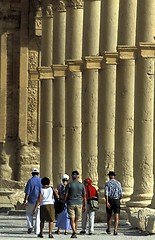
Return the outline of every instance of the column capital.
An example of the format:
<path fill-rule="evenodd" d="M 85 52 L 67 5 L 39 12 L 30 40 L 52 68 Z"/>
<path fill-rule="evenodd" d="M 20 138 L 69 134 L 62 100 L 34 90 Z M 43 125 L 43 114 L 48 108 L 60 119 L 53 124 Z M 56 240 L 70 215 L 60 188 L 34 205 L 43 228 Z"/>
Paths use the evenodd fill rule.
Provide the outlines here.
<path fill-rule="evenodd" d="M 67 61 L 66 59 L 66 63 L 68 66 L 68 70 L 71 72 L 82 72 L 83 68 L 83 61 L 81 60 L 68 59 Z"/>
<path fill-rule="evenodd" d="M 53 73 L 53 71 L 51 67 L 41 66 L 43 67 L 38 67 L 37 70 L 39 75 L 39 79 L 42 80 L 50 80 L 54 78 Z"/>
<path fill-rule="evenodd" d="M 71 7 L 77 9 L 75 8 L 79 9 L 82 9 L 84 5 L 84 1 L 82 0 L 66 0 L 66 7 Z"/>
<path fill-rule="evenodd" d="M 138 51 L 139 49 L 138 53 L 139 51 L 139 57 L 146 58 L 155 58 L 155 43 L 149 42 L 139 42 Z"/>
<path fill-rule="evenodd" d="M 46 2 L 42 3 L 42 17 L 45 18 L 52 18 L 53 17 L 53 13 L 52 4 L 49 3 L 49 1 L 44 1 Z"/>
<path fill-rule="evenodd" d="M 101 63 L 103 59 L 103 57 L 101 56 L 85 56 L 83 59 L 84 70 L 85 69 L 100 69 L 101 67 Z"/>
<path fill-rule="evenodd" d="M 67 65 L 59 64 L 53 64 L 52 66 L 54 77 L 62 77 L 66 76 L 66 73 Z"/>
<path fill-rule="evenodd" d="M 117 65 L 118 61 L 118 52 L 115 52 L 105 51 L 103 55 L 103 60 L 102 65 L 106 64 L 107 65 Z"/>
<path fill-rule="evenodd" d="M 65 0 L 52 0 L 53 10 L 53 11 L 57 11 L 64 12 L 66 11 L 66 7 Z"/>
<path fill-rule="evenodd" d="M 137 55 L 137 50 L 136 46 L 120 45 L 119 44 L 117 48 L 119 59 L 124 60 L 132 60 L 136 59 Z"/>

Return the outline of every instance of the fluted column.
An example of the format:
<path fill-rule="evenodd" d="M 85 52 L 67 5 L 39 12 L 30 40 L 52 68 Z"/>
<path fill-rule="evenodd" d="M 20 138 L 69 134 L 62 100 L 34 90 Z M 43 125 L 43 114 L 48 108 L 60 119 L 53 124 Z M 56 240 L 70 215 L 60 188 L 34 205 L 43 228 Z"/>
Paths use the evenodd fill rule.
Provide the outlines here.
<path fill-rule="evenodd" d="M 41 80 L 41 102 L 40 123 L 40 160 L 41 176 L 44 177 L 44 176 L 48 177 L 52 180 L 52 130 L 53 124 L 52 113 L 53 109 L 52 104 L 52 87 L 53 81 L 54 80 L 45 78 Z M 41 66 L 48 67 L 52 66 L 52 53 L 53 23 L 53 16 L 52 5 L 50 4 L 50 0 L 45 0 L 43 1 L 42 2 L 42 44 L 41 49 L 42 53 L 41 58 Z"/>
<path fill-rule="evenodd" d="M 59 183 L 62 175 L 64 174 L 65 170 L 65 76 L 57 76 L 59 77 L 55 77 L 53 84 L 53 169 L 55 170 L 54 179 L 54 184 L 56 187 Z M 52 2 L 54 11 L 53 26 L 53 64 L 62 65 L 66 64 L 65 63 L 65 51 L 66 23 L 66 14 L 65 1 L 59 0 L 53 0 Z"/>
<path fill-rule="evenodd" d="M 82 160 L 83 178 L 90 177 L 95 185 L 98 185 L 98 69 L 95 69 L 95 66 L 93 66 L 89 69 L 85 68 L 83 73 L 82 96 Z M 101 0 L 84 0 L 84 28 L 83 39 L 84 37 L 83 46 L 83 57 L 84 61 L 88 62 L 90 58 L 93 63 L 94 57 L 99 55 L 99 39 L 100 17 L 100 6 Z"/>
<path fill-rule="evenodd" d="M 83 17 L 83 0 L 66 0 L 67 14 L 67 23 L 66 28 L 67 26 L 66 33 L 67 33 L 66 40 L 66 56 L 67 62 L 69 66 L 66 81 L 66 140 L 66 169 L 68 173 L 75 169 L 79 170 L 81 173 L 81 97 L 82 75 L 80 70 L 72 69 L 71 65 L 76 65 L 78 64 L 76 60 L 80 60 L 82 56 L 82 39 Z"/>
<path fill-rule="evenodd" d="M 154 1 L 148 0 L 142 1 L 138 0 L 137 23 L 137 46 L 139 51 L 138 58 L 136 62 L 136 71 L 135 94 L 135 126 L 134 149 L 134 190 L 133 194 L 129 203 L 130 206 L 136 206 L 143 207 L 148 205 L 151 201 L 153 193 L 153 144 L 154 122 L 154 61 L 153 56 L 151 51 L 151 44 L 154 40 L 155 6 Z"/>
<path fill-rule="evenodd" d="M 136 22 L 137 0 L 120 0 L 119 15 L 119 25 L 118 46 L 118 50 L 120 57 L 118 64 L 117 70 L 116 97 L 116 122 L 115 145 L 115 169 L 117 173 L 117 177 L 120 181 L 122 185 L 123 191 L 123 203 L 130 199 L 130 195 L 132 194 L 133 190 L 133 150 L 134 128 L 134 97 L 135 75 L 135 44 L 136 26 Z"/>
<path fill-rule="evenodd" d="M 116 66 L 117 62 L 116 60 L 117 56 L 116 51 L 117 42 L 118 24 L 119 0 L 106 0 L 102 1 L 101 8 L 101 27 L 100 50 L 100 55 L 104 55 L 104 60 L 102 68 L 100 72 L 99 83 L 99 134 L 98 132 L 99 138 L 99 187 L 103 189 L 103 183 L 107 178 L 107 172 L 114 168 L 114 156 L 115 134 L 115 108 L 116 86 Z"/>

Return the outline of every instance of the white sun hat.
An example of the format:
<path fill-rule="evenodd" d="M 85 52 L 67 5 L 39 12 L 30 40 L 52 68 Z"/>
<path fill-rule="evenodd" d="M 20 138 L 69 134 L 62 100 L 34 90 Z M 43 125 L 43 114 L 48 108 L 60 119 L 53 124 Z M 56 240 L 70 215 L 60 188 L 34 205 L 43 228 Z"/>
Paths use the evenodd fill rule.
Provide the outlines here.
<path fill-rule="evenodd" d="M 69 175 L 65 174 L 62 176 L 62 180 L 69 180 Z"/>
<path fill-rule="evenodd" d="M 39 173 L 39 170 L 37 168 L 33 168 L 32 171 L 32 173 Z"/>

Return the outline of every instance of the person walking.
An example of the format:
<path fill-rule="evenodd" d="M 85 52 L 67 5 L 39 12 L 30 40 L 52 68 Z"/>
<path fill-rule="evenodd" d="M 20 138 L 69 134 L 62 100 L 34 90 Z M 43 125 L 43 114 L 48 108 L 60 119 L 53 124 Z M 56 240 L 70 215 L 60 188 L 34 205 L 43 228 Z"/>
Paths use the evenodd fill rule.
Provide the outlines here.
<path fill-rule="evenodd" d="M 26 208 L 26 213 L 27 223 L 28 233 L 30 234 L 33 230 L 33 210 L 37 200 L 42 186 L 41 183 L 41 178 L 39 178 L 39 171 L 37 168 L 33 168 L 32 171 L 32 178 L 29 179 L 27 183 L 24 191 L 25 195 L 24 200 L 23 202 Z M 38 205 L 38 207 L 35 216 L 36 218 L 34 228 L 35 233 L 38 234 L 40 231 L 40 209 Z"/>
<path fill-rule="evenodd" d="M 41 179 L 42 188 L 38 199 L 35 206 L 33 210 L 33 213 L 35 213 L 35 212 L 39 205 L 40 205 L 40 232 L 38 235 L 38 237 L 43 238 L 43 233 L 44 225 L 45 221 L 49 222 L 49 238 L 53 238 L 52 232 L 53 228 L 53 224 L 55 217 L 54 200 L 54 192 L 53 194 L 54 190 L 56 194 L 57 194 L 55 190 L 49 186 L 50 182 L 50 179 L 46 177 L 45 177 Z"/>
<path fill-rule="evenodd" d="M 71 238 L 77 238 L 77 237 L 76 233 L 79 221 L 81 218 L 82 211 L 86 211 L 86 193 L 85 188 L 83 183 L 79 182 L 79 172 L 76 170 L 72 172 L 72 181 L 66 185 L 65 194 L 65 200 L 67 203 L 67 209 L 70 220 L 71 227 L 72 229 L 72 233 Z"/>
<path fill-rule="evenodd" d="M 86 234 L 87 219 L 88 220 L 89 220 L 88 234 L 91 235 L 94 233 L 94 225 L 95 215 L 95 211 L 93 210 L 92 209 L 89 203 L 89 200 L 94 197 L 96 197 L 97 201 L 98 199 L 98 194 L 96 189 L 93 185 L 92 187 L 92 180 L 90 178 L 86 178 L 84 181 L 85 188 L 86 192 L 86 201 L 87 199 L 86 211 L 82 213 L 82 232 L 81 230 L 80 234 Z"/>
<path fill-rule="evenodd" d="M 58 185 L 58 190 L 59 200 L 64 204 L 64 208 L 62 212 L 58 214 L 57 215 L 57 219 L 56 224 L 57 230 L 55 232 L 56 234 L 60 234 L 60 229 L 65 230 L 64 233 L 66 235 L 68 234 L 68 230 L 72 229 L 71 228 L 70 224 L 70 220 L 68 216 L 67 208 L 67 204 L 65 203 L 64 202 L 65 192 L 65 188 L 69 180 L 69 176 L 66 174 L 65 173 L 62 177 L 62 183 L 60 183 L 59 187 Z"/>
<path fill-rule="evenodd" d="M 114 222 L 115 220 L 114 227 L 114 235 L 116 235 L 118 234 L 117 230 L 118 228 L 120 209 L 120 200 L 122 197 L 122 190 L 121 183 L 115 179 L 116 174 L 115 173 L 114 171 L 109 171 L 108 175 L 109 177 L 109 181 L 105 183 L 105 196 L 106 204 L 107 222 L 107 228 L 106 230 L 107 234 L 111 234 L 110 228 L 111 226 L 111 221 L 113 211 L 114 213 Z"/>

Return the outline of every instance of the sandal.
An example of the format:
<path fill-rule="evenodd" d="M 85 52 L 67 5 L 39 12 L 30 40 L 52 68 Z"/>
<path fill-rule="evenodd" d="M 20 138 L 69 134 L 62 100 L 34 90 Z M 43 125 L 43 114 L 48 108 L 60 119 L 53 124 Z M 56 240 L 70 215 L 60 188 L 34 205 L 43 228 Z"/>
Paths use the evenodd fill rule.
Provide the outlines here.
<path fill-rule="evenodd" d="M 65 230 L 64 235 L 68 235 L 68 232 L 66 231 Z"/>
<path fill-rule="evenodd" d="M 61 233 L 59 232 L 61 231 L 57 230 L 56 229 L 55 234 L 59 234 L 58 235 Z"/>
<path fill-rule="evenodd" d="M 118 235 L 118 234 L 116 230 L 114 230 L 114 235 Z"/>

